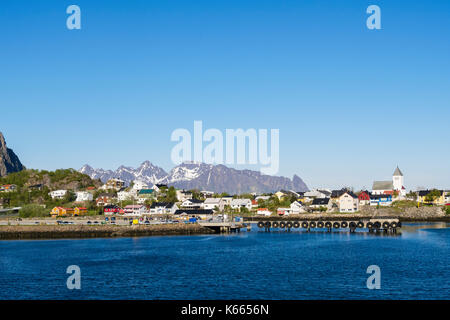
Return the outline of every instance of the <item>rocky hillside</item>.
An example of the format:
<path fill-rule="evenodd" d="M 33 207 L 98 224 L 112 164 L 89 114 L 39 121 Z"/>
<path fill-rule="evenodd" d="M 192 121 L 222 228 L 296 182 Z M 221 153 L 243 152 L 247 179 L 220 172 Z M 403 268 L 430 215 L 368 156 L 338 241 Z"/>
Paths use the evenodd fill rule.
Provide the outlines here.
<path fill-rule="evenodd" d="M 64 189 L 75 190 L 80 190 L 90 186 L 100 187 L 103 184 L 99 181 L 91 178 L 87 175 L 80 173 L 73 169 L 60 169 L 55 171 L 35 170 L 28 169 L 20 172 L 12 173 L 4 177 L 0 178 L 0 184 L 16 184 L 21 189 L 28 189 L 28 187 L 36 185 L 42 185 L 50 190 Z"/>
<path fill-rule="evenodd" d="M 20 171 L 24 169 L 24 167 L 17 156 L 12 149 L 7 148 L 5 139 L 2 133 L 0 131 L 0 177 L 4 176 L 10 173 Z"/>
<path fill-rule="evenodd" d="M 79 171 L 95 179 L 100 179 L 104 182 L 112 178 L 118 178 L 130 183 L 134 180 L 140 180 L 152 185 L 158 183 L 163 183 L 181 189 L 198 189 L 219 192 L 226 192 L 232 194 L 236 194 L 256 192 L 260 193 L 267 192 L 274 192 L 282 189 L 298 191 L 307 191 L 308 188 L 301 178 L 296 175 L 291 179 L 285 177 L 264 175 L 258 171 L 246 170 L 238 170 L 221 165 L 213 165 L 202 163 L 183 163 L 175 167 L 168 173 L 161 168 L 152 164 L 148 161 L 144 161 L 138 168 L 120 166 L 116 171 L 100 169 L 94 169 L 88 165 L 83 166 Z"/>

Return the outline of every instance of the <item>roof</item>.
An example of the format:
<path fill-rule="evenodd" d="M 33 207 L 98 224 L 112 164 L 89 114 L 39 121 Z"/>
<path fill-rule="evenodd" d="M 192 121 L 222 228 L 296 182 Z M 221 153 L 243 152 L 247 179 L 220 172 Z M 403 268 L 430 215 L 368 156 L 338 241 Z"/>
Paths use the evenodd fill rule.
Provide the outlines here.
<path fill-rule="evenodd" d="M 231 205 L 235 205 L 244 206 L 250 203 L 251 205 L 251 200 L 249 199 L 233 199 L 231 203 Z"/>
<path fill-rule="evenodd" d="M 185 210 L 176 210 L 174 214 L 177 215 L 183 214 L 184 213 L 190 215 L 211 215 L 213 214 L 213 210 L 207 209 L 187 209 Z"/>
<path fill-rule="evenodd" d="M 144 207 L 143 205 L 127 205 L 127 206 L 123 208 L 125 209 L 138 209 Z"/>
<path fill-rule="evenodd" d="M 166 202 L 156 202 L 152 204 L 150 208 L 154 209 L 155 208 L 159 207 L 170 208 L 174 206 L 174 203 Z"/>
<path fill-rule="evenodd" d="M 348 189 L 342 188 L 344 189 L 336 190 L 332 190 L 331 197 L 333 198 L 337 198 L 341 196 L 348 191 L 346 190 Z"/>
<path fill-rule="evenodd" d="M 394 172 L 393 176 L 403 176 L 403 174 L 399 168 L 398 165 L 396 169 Z"/>
<path fill-rule="evenodd" d="M 193 199 L 187 199 L 184 201 L 188 201 L 195 204 L 195 203 L 200 204 L 204 202 L 201 200 L 196 199 L 192 198 Z"/>
<path fill-rule="evenodd" d="M 330 198 L 317 198 L 313 200 L 312 205 L 328 205 L 328 204 L 330 200 Z"/>
<path fill-rule="evenodd" d="M 392 198 L 392 195 L 386 194 L 382 194 L 378 195 L 370 195 L 370 199 L 372 200 L 384 198 Z"/>
<path fill-rule="evenodd" d="M 422 197 L 427 195 L 433 190 L 422 190 L 418 192 L 419 196 L 423 196 Z M 441 196 L 442 196 L 443 192 L 443 190 L 436 190 L 439 191 Z"/>
<path fill-rule="evenodd" d="M 359 197 L 354 193 L 350 191 L 348 191 L 344 192 L 343 195 L 342 193 L 340 197 L 341 197 L 346 194 L 350 195 L 351 197 L 355 199 Z"/>
<path fill-rule="evenodd" d="M 374 181 L 373 185 L 372 190 L 393 190 L 394 188 L 392 181 Z"/>
<path fill-rule="evenodd" d="M 152 189 L 142 189 L 139 191 L 139 195 L 146 194 L 151 194 L 155 191 Z"/>
<path fill-rule="evenodd" d="M 218 203 L 217 204 L 221 202 L 223 200 L 220 198 L 209 198 L 205 199 L 204 203 L 207 204 L 214 204 Z"/>

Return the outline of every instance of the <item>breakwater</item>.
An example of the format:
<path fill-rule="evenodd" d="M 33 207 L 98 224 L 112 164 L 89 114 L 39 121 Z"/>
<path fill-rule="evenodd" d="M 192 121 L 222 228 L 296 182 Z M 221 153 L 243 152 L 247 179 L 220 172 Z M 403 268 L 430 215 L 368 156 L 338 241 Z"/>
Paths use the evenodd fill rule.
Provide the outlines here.
<path fill-rule="evenodd" d="M 211 229 L 195 224 L 160 224 L 162 225 L 138 226 L 86 226 L 82 225 L 70 226 L 6 226 L 0 227 L 0 240 L 19 240 L 42 239 L 89 238 L 133 237 L 157 236 L 174 235 L 189 235 L 210 234 L 215 232 Z"/>

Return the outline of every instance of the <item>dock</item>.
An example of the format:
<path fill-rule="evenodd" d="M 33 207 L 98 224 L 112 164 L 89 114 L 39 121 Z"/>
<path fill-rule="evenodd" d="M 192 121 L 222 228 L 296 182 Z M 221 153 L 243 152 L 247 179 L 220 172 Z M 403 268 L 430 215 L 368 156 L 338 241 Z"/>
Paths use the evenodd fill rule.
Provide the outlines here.
<path fill-rule="evenodd" d="M 203 227 L 206 227 L 212 229 L 217 233 L 224 233 L 239 232 L 244 228 L 248 228 L 247 224 L 246 224 L 242 222 L 225 222 L 227 221 L 221 222 L 205 222 L 201 221 L 197 223 Z"/>
<path fill-rule="evenodd" d="M 339 229 L 348 229 L 351 233 L 356 231 L 358 229 L 366 229 L 371 232 L 397 233 L 397 229 L 401 228 L 401 222 L 396 218 L 369 218 L 371 219 L 351 220 L 336 219 L 324 220 L 298 220 L 288 221 L 290 220 L 282 221 L 273 221 L 267 220 L 261 221 L 257 221 L 258 228 L 268 231 L 272 229 L 282 229 L 286 230 L 297 229 L 303 229 L 308 232 L 314 229 L 325 229 L 329 232 Z"/>

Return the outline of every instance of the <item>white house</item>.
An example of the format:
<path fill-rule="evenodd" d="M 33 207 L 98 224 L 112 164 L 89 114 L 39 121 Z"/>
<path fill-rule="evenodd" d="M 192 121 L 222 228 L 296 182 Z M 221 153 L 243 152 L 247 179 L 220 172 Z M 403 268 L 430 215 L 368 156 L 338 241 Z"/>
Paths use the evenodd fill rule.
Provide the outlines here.
<path fill-rule="evenodd" d="M 67 190 L 56 190 L 49 193 L 49 195 L 50 195 L 52 199 L 63 199 L 66 194 L 67 194 Z"/>
<path fill-rule="evenodd" d="M 181 203 L 181 207 L 183 208 L 190 209 L 198 209 L 202 207 L 203 205 L 203 201 L 196 199 L 186 199 Z"/>
<path fill-rule="evenodd" d="M 259 208 L 258 210 L 257 208 L 257 213 L 255 214 L 259 215 L 266 216 L 271 216 L 272 214 L 273 213 L 266 208 Z"/>
<path fill-rule="evenodd" d="M 315 198 L 310 206 L 310 207 L 315 209 L 326 208 L 326 211 L 331 211 L 332 207 L 332 202 L 330 198 Z"/>
<path fill-rule="evenodd" d="M 331 197 L 332 192 L 328 190 L 314 190 L 306 192 L 304 194 L 305 201 L 309 202 L 317 198 L 326 198 Z"/>
<path fill-rule="evenodd" d="M 120 179 L 115 178 L 108 180 L 100 189 L 107 190 L 113 189 L 118 191 L 124 187 L 125 187 L 125 181 L 124 181 Z"/>
<path fill-rule="evenodd" d="M 226 205 L 231 206 L 231 202 L 233 201 L 233 197 L 231 196 L 224 196 L 226 197 L 222 197 L 222 200 L 225 206 Z"/>
<path fill-rule="evenodd" d="M 253 209 L 252 208 L 252 203 L 250 199 L 233 199 L 230 205 L 232 209 L 237 209 L 246 208 L 249 210 Z"/>
<path fill-rule="evenodd" d="M 80 192 L 76 192 L 76 202 L 93 201 L 93 194 L 89 192 L 85 191 L 78 191 Z"/>
<path fill-rule="evenodd" d="M 339 199 L 339 208 L 340 212 L 355 212 L 359 211 L 359 201 L 358 196 L 351 192 L 346 192 L 340 196 Z"/>
<path fill-rule="evenodd" d="M 290 206 L 290 213 L 295 214 L 305 213 L 307 211 L 302 203 L 298 201 L 294 201 Z"/>
<path fill-rule="evenodd" d="M 174 203 L 160 202 L 156 202 L 152 204 L 150 208 L 150 213 L 153 214 L 176 214 L 174 213 L 178 210 L 178 206 Z"/>
<path fill-rule="evenodd" d="M 132 189 L 136 191 L 136 193 L 143 189 L 149 189 L 149 188 L 148 184 L 140 180 L 135 180 L 134 182 L 133 180 L 133 185 Z"/>
<path fill-rule="evenodd" d="M 192 192 L 183 190 L 178 190 L 176 191 L 177 199 L 182 202 L 188 199 L 191 199 L 192 197 Z"/>
<path fill-rule="evenodd" d="M 225 205 L 222 199 L 220 198 L 206 198 L 203 204 L 203 208 L 205 209 L 209 209 L 214 210 L 217 208 L 219 211 L 223 211 Z"/>
<path fill-rule="evenodd" d="M 289 216 L 291 213 L 291 209 L 289 208 L 281 208 L 281 207 L 277 209 L 277 214 L 281 216 Z"/>
<path fill-rule="evenodd" d="M 272 197 L 268 196 L 258 196 L 254 199 L 258 202 L 259 200 L 266 201 L 268 200 Z"/>
<path fill-rule="evenodd" d="M 137 194 L 132 191 L 127 191 L 123 190 L 125 191 L 119 191 L 117 194 L 118 201 L 121 201 L 134 200 L 136 195 Z"/>
<path fill-rule="evenodd" d="M 122 210 L 124 210 L 124 214 L 127 216 L 140 216 L 146 213 L 146 207 L 143 205 L 128 205 Z"/>

